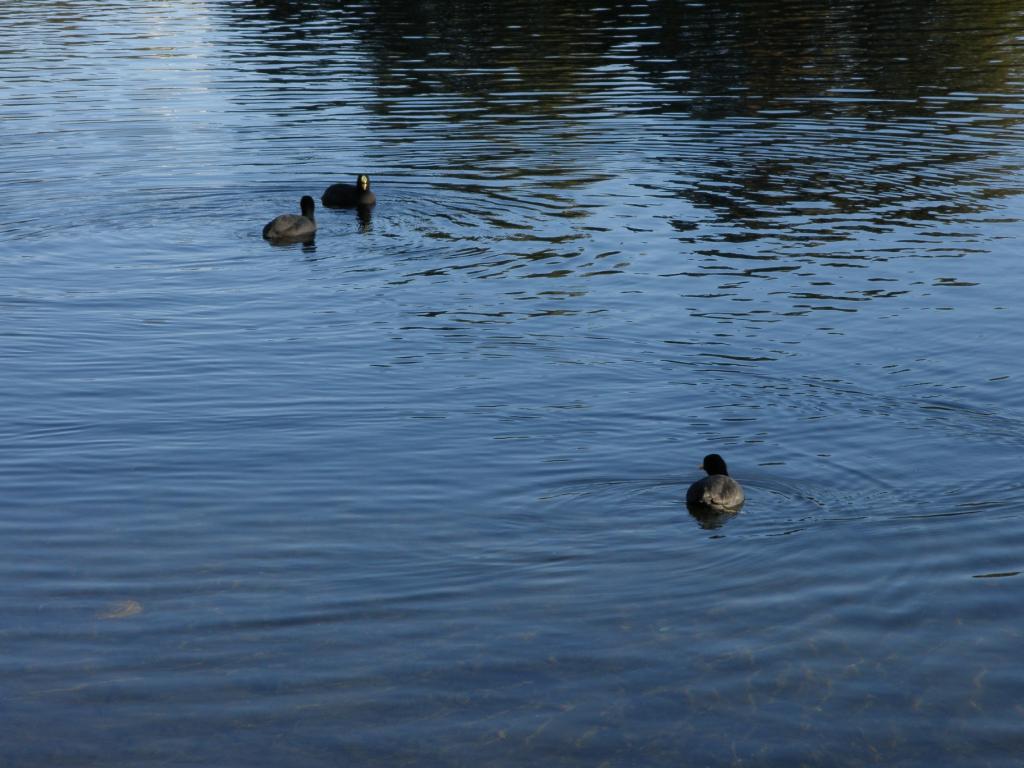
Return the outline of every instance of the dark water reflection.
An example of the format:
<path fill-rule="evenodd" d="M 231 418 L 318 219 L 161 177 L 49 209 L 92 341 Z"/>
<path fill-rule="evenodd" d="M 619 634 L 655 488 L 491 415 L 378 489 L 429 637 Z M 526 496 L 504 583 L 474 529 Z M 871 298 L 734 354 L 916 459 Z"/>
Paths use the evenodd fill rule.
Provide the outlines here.
<path fill-rule="evenodd" d="M 433 2 L 19 2 L 0 8 L 10 38 L 1 44 L 0 289 L 0 571 L 4 765 L 964 765 L 1012 765 L 1023 746 L 1018 598 L 1024 526 L 1021 270 L 1023 11 L 1015 2 Z M 360 171 L 371 174 L 379 200 L 372 213 L 318 209 L 316 243 L 272 248 L 259 235 L 270 216 Z M 702 455 L 720 450 L 748 493 L 743 512 L 727 519 L 693 517 L 681 501 Z"/>

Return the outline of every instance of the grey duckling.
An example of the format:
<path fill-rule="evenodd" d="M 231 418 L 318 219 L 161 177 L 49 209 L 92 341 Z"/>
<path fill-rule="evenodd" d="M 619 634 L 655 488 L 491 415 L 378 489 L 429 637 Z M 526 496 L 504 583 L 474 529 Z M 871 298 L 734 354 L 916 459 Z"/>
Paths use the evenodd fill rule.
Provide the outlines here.
<path fill-rule="evenodd" d="M 709 475 L 693 483 L 688 489 L 685 503 L 717 511 L 737 511 L 745 501 L 744 491 L 739 483 L 729 476 L 727 466 L 723 458 L 717 454 L 711 454 L 704 457 L 701 468 Z"/>
<path fill-rule="evenodd" d="M 317 227 L 314 214 L 315 204 L 311 196 L 306 195 L 301 198 L 300 203 L 301 215 L 291 214 L 281 214 L 265 225 L 262 233 L 264 238 L 270 240 L 298 240 L 310 238 L 315 234 Z"/>
<path fill-rule="evenodd" d="M 370 189 L 370 180 L 368 175 L 359 173 L 355 185 L 343 183 L 334 184 L 328 187 L 323 194 L 321 199 L 324 206 L 337 208 L 368 207 L 374 205 L 376 201 L 375 193 Z"/>

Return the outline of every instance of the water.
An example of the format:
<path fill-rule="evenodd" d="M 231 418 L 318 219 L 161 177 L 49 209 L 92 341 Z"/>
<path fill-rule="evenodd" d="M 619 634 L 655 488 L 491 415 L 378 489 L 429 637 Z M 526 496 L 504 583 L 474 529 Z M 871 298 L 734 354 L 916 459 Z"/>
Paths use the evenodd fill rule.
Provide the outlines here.
<path fill-rule="evenodd" d="M 23 2 L 0 7 L 7 35 L 0 47 L 0 271 L 0 543 L 2 764 L 16 766 L 1016 765 L 1024 745 L 1019 597 L 1024 539 L 1021 238 L 1024 233 L 1024 13 L 1015 2 L 546 3 L 461 4 L 214 2 Z M 259 237 L 264 222 L 364 170 L 380 198 L 370 217 L 319 208 L 316 242 L 274 248 Z M 733 519 L 695 520 L 680 501 L 704 453 L 722 452 L 749 499 Z"/>

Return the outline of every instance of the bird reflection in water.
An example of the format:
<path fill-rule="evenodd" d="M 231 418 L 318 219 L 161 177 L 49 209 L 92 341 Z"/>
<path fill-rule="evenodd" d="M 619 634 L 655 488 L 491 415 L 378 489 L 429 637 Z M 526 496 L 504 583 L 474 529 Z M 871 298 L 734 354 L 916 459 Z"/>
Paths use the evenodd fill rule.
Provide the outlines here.
<path fill-rule="evenodd" d="M 725 525 L 728 521 L 737 516 L 738 511 L 725 511 L 701 504 L 687 502 L 687 508 L 691 515 L 704 530 L 712 530 L 720 528 Z"/>
<path fill-rule="evenodd" d="M 355 209 L 357 217 L 359 221 L 359 233 L 368 233 L 372 228 L 372 208 L 368 206 L 360 206 Z"/>

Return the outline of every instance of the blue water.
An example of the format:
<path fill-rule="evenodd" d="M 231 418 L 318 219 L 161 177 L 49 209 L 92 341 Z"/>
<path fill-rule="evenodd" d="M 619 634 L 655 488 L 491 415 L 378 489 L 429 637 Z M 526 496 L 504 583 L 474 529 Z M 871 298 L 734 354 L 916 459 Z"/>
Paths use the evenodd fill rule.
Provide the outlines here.
<path fill-rule="evenodd" d="M 18 1 L 0 7 L 0 180 L 0 764 L 12 766 L 704 766 L 1016 766 L 1024 749 L 1021 588 L 1024 583 L 1024 303 L 1024 11 L 1009 1 L 778 3 L 394 3 L 73 0 L 58 5 Z M 259 236 L 265 222 L 361 171 L 370 174 L 379 201 L 370 215 L 318 208 L 316 241 L 274 247 Z M 707 452 L 722 452 L 748 496 L 738 516 L 695 519 L 681 500 Z"/>

